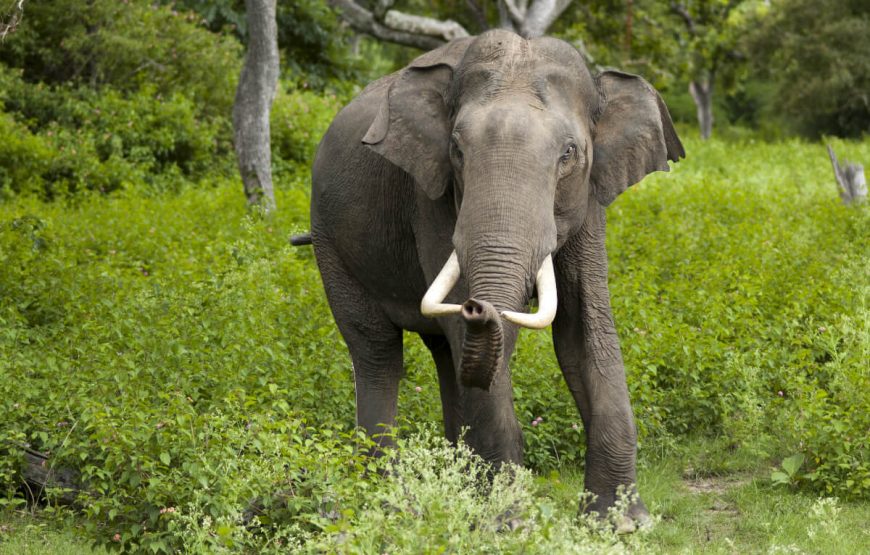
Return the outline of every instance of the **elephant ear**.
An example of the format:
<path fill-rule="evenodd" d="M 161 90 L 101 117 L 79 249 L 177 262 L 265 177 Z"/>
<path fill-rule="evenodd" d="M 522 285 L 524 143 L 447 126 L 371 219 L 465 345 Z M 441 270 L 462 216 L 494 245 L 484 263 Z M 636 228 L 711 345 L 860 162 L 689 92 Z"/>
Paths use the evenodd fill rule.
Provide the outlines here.
<path fill-rule="evenodd" d="M 622 192 L 654 171 L 669 171 L 668 160 L 675 161 L 685 156 L 685 151 L 676 133 L 666 105 L 656 90 L 640 76 L 614 71 L 605 71 L 596 78 L 600 101 L 593 142 L 593 163 L 590 176 L 594 196 L 601 205 L 607 206 Z"/>
<path fill-rule="evenodd" d="M 443 195 L 450 181 L 452 172 L 449 156 L 450 121 L 446 97 L 453 78 L 453 70 L 460 62 L 472 38 L 468 37 L 453 41 L 419 57 L 401 71 L 390 87 L 373 122 L 361 141 L 392 163 L 410 174 L 431 199 L 436 199 Z"/>

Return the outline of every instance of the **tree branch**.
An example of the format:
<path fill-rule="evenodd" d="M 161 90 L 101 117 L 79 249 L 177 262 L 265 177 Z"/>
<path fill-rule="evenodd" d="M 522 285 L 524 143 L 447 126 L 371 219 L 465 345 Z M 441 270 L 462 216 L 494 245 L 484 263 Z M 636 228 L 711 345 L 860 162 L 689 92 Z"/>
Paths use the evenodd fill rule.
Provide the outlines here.
<path fill-rule="evenodd" d="M 527 38 L 532 38 L 544 35 L 553 22 L 559 17 L 570 4 L 572 0 L 535 0 L 527 10 L 522 24 L 520 27 L 520 34 Z"/>
<path fill-rule="evenodd" d="M 686 24 L 687 28 L 692 35 L 695 35 L 697 31 L 694 19 L 692 17 L 685 6 L 676 2 L 671 2 L 670 5 L 671 11 L 682 18 Z"/>
<path fill-rule="evenodd" d="M 352 0 L 327 0 L 329 5 L 338 10 L 342 18 L 355 30 L 382 40 L 426 50 L 437 48 L 446 42 L 461 37 L 468 36 L 468 32 L 457 22 L 450 20 L 441 21 L 431 18 L 407 14 L 386 8 L 382 20 L 378 20 L 375 15 Z M 392 0 L 380 0 L 379 4 L 385 8 L 392 5 Z"/>
<path fill-rule="evenodd" d="M 389 10 L 386 14 L 384 20 L 384 24 L 388 27 L 397 31 L 402 31 L 414 34 L 430 36 L 448 41 L 468 36 L 468 32 L 458 23 L 452 20 L 438 20 L 427 17 L 408 14 L 394 10 Z"/>
<path fill-rule="evenodd" d="M 481 30 L 486 30 L 490 28 L 489 24 L 486 19 L 485 14 L 483 9 L 477 0 L 466 0 L 466 4 L 474 17 L 477 23 Z"/>
<path fill-rule="evenodd" d="M 526 15 L 526 11 L 525 6 L 517 6 L 513 0 L 500 0 L 504 5 L 508 15 L 515 25 L 522 25 Z"/>
<path fill-rule="evenodd" d="M 516 27 L 510 13 L 508 8 L 503 0 L 499 0 L 497 3 L 497 8 L 499 16 L 499 27 L 505 29 L 509 29 L 516 32 Z"/>
<path fill-rule="evenodd" d="M 6 36 L 14 32 L 22 20 L 24 0 L 18 0 L 13 6 L 10 14 L 6 14 L 2 14 L 4 19 L 9 16 L 8 21 L 0 21 L 0 41 L 5 40 Z"/>

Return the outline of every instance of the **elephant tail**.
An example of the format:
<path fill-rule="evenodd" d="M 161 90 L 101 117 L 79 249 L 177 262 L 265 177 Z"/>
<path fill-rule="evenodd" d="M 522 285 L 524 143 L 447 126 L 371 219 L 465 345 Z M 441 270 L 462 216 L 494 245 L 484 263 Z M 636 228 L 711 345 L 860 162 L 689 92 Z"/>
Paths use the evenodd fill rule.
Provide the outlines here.
<path fill-rule="evenodd" d="M 310 232 L 299 234 L 290 236 L 290 241 L 291 245 L 296 246 L 303 246 L 312 244 L 312 236 Z"/>

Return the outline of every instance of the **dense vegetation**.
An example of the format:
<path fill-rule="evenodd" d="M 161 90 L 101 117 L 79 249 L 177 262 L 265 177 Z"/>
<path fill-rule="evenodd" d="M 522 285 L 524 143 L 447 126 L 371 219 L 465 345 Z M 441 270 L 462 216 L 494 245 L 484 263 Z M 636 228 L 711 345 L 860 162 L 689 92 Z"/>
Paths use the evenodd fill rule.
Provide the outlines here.
<path fill-rule="evenodd" d="M 316 2 L 294 3 L 278 17 L 307 23 L 281 40 L 285 71 L 272 114 L 272 142 L 279 211 L 269 220 L 246 210 L 233 160 L 229 116 L 244 38 L 237 1 L 180 2 L 190 13 L 168 3 L 67 0 L 28 4 L 24 23 L 0 48 L 0 510 L 22 506 L 22 445 L 50 454 L 53 467 L 76 469 L 81 487 L 78 519 L 91 542 L 127 549 L 380 552 L 387 550 L 578 552 L 667 550 L 668 536 L 617 538 L 610 529 L 576 517 L 584 438 L 576 410 L 559 373 L 548 334 L 523 332 L 514 360 L 516 408 L 524 429 L 529 472 L 519 470 L 488 485 L 478 460 L 446 449 L 436 438 L 441 416 L 435 372 L 428 353 L 415 336 L 406 336 L 406 374 L 400 397 L 402 458 L 373 461 L 360 456 L 365 440 L 353 428 L 353 386 L 349 357 L 330 316 L 310 248 L 290 248 L 288 235 L 307 229 L 309 165 L 320 137 L 334 114 L 367 77 L 386 70 L 409 56 L 365 40 L 354 58 L 332 14 Z M 611 293 L 640 434 L 641 489 L 657 515 L 679 514 L 655 480 L 658 470 L 704 476 L 750 471 L 753 488 L 808 516 L 801 548 L 816 552 L 845 541 L 832 527 L 842 506 L 831 500 L 804 501 L 803 494 L 836 496 L 865 516 L 870 489 L 870 310 L 869 306 L 870 216 L 866 207 L 839 204 L 823 145 L 792 137 L 765 143 L 759 136 L 783 136 L 789 130 L 757 105 L 743 123 L 758 123 L 761 131 L 732 127 L 710 142 L 696 141 L 688 124 L 680 128 L 690 155 L 668 174 L 657 174 L 623 195 L 608 211 Z M 814 104 L 812 95 L 849 97 L 866 71 L 857 77 L 801 89 L 808 117 L 831 104 Z M 771 90 L 749 80 L 723 106 L 738 116 Z M 839 156 L 870 163 L 870 141 L 830 139 Z M 867 127 L 837 127 L 841 114 L 793 125 L 806 131 L 860 134 Z M 661 74 L 675 112 L 689 113 L 678 77 Z M 717 455 L 686 455 L 697 442 L 716 446 Z M 604 1 L 590 14 L 595 22 L 616 8 Z M 866 17 L 859 3 L 843 2 L 851 19 Z M 585 30 L 574 17 L 559 30 L 567 35 Z M 656 51 L 656 37 L 638 34 L 635 43 Z M 806 3 L 790 0 L 791 12 L 776 12 L 787 22 Z M 47 491 L 41 497 L 51 507 L 61 492 Z M 690 473 L 678 457 L 692 458 Z"/>
<path fill-rule="evenodd" d="M 261 498 L 272 534 L 287 535 L 292 522 L 320 540 L 354 525 L 372 478 L 352 448 L 353 396 L 349 359 L 328 313 L 310 250 L 288 247 L 287 235 L 306 226 L 307 178 L 302 171 L 278 195 L 282 210 L 273 222 L 246 216 L 233 181 L 154 198 L 131 192 L 67 203 L 19 198 L 0 207 L 2 313 L 2 432 L 7 445 L 24 442 L 54 455 L 56 464 L 81 469 L 89 524 L 103 538 L 120 531 L 125 542 L 175 545 L 185 537 L 160 510 L 169 506 L 207 515 L 231 537 L 246 533 L 236 520 L 252 500 Z M 865 497 L 870 489 L 868 459 L 867 280 L 869 219 L 866 209 L 839 205 L 819 146 L 800 143 L 688 143 L 692 157 L 628 194 L 610 209 L 610 252 L 615 315 L 623 342 L 641 438 L 641 451 L 665 451 L 685 434 L 713 435 L 771 462 L 800 453 L 806 460 L 786 481 L 843 497 Z M 527 461 L 536 471 L 572 467 L 581 461 L 582 431 L 545 334 L 524 334 L 515 360 L 517 411 L 525 427 Z M 437 384 L 425 348 L 409 336 L 400 410 L 410 431 L 438 422 Z M 20 485 L 14 448 L 0 467 L 9 496 Z M 870 155 L 866 143 L 841 143 L 843 152 L 857 159 Z"/>

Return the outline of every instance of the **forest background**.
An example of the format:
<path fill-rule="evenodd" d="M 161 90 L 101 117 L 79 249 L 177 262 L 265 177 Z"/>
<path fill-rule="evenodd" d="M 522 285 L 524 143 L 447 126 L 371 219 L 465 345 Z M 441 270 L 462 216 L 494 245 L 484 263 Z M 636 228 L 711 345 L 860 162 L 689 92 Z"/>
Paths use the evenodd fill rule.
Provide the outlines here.
<path fill-rule="evenodd" d="M 523 334 L 514 363 L 516 408 L 524 429 L 529 472 L 487 488 L 470 454 L 453 455 L 436 438 L 441 415 L 432 363 L 417 337 L 406 337 L 406 374 L 400 400 L 404 454 L 399 462 L 366 460 L 355 447 L 365 441 L 353 431 L 353 388 L 349 358 L 329 314 L 310 249 L 289 247 L 288 236 L 306 230 L 310 164 L 320 137 L 336 112 L 369 82 L 412 61 L 422 51 L 360 34 L 332 7 L 342 2 L 303 0 L 276 4 L 281 76 L 271 114 L 271 156 L 277 208 L 271 216 L 246 206 L 233 147 L 233 102 L 248 39 L 244 1 L 55 0 L 50 2 L 0 0 L 0 300 L 0 515 L 0 553 L 7 542 L 79 542 L 126 550 L 373 552 L 495 551 L 564 552 L 708 550 L 854 552 L 870 544 L 870 369 L 870 241 L 867 205 L 841 203 L 824 145 L 857 162 L 870 163 L 870 5 L 860 0 L 573 0 L 547 30 L 578 47 L 593 68 L 613 66 L 642 75 L 661 91 L 687 147 L 688 159 L 636 186 L 608 210 L 611 289 L 640 435 L 640 488 L 661 520 L 650 535 L 619 537 L 576 516 L 582 472 L 583 431 L 545 335 Z M 355 3 L 381 17 L 389 10 L 455 22 L 471 34 L 501 24 L 503 1 L 413 1 Z M 33 491 L 27 453 L 45 455 L 50 471 L 70 478 Z M 508 533 L 500 521 L 508 507 L 526 524 Z M 36 534 L 23 511 L 56 532 Z M 385 477 L 375 471 L 379 465 L 397 465 Z M 702 97 L 709 100 L 706 132 Z"/>

